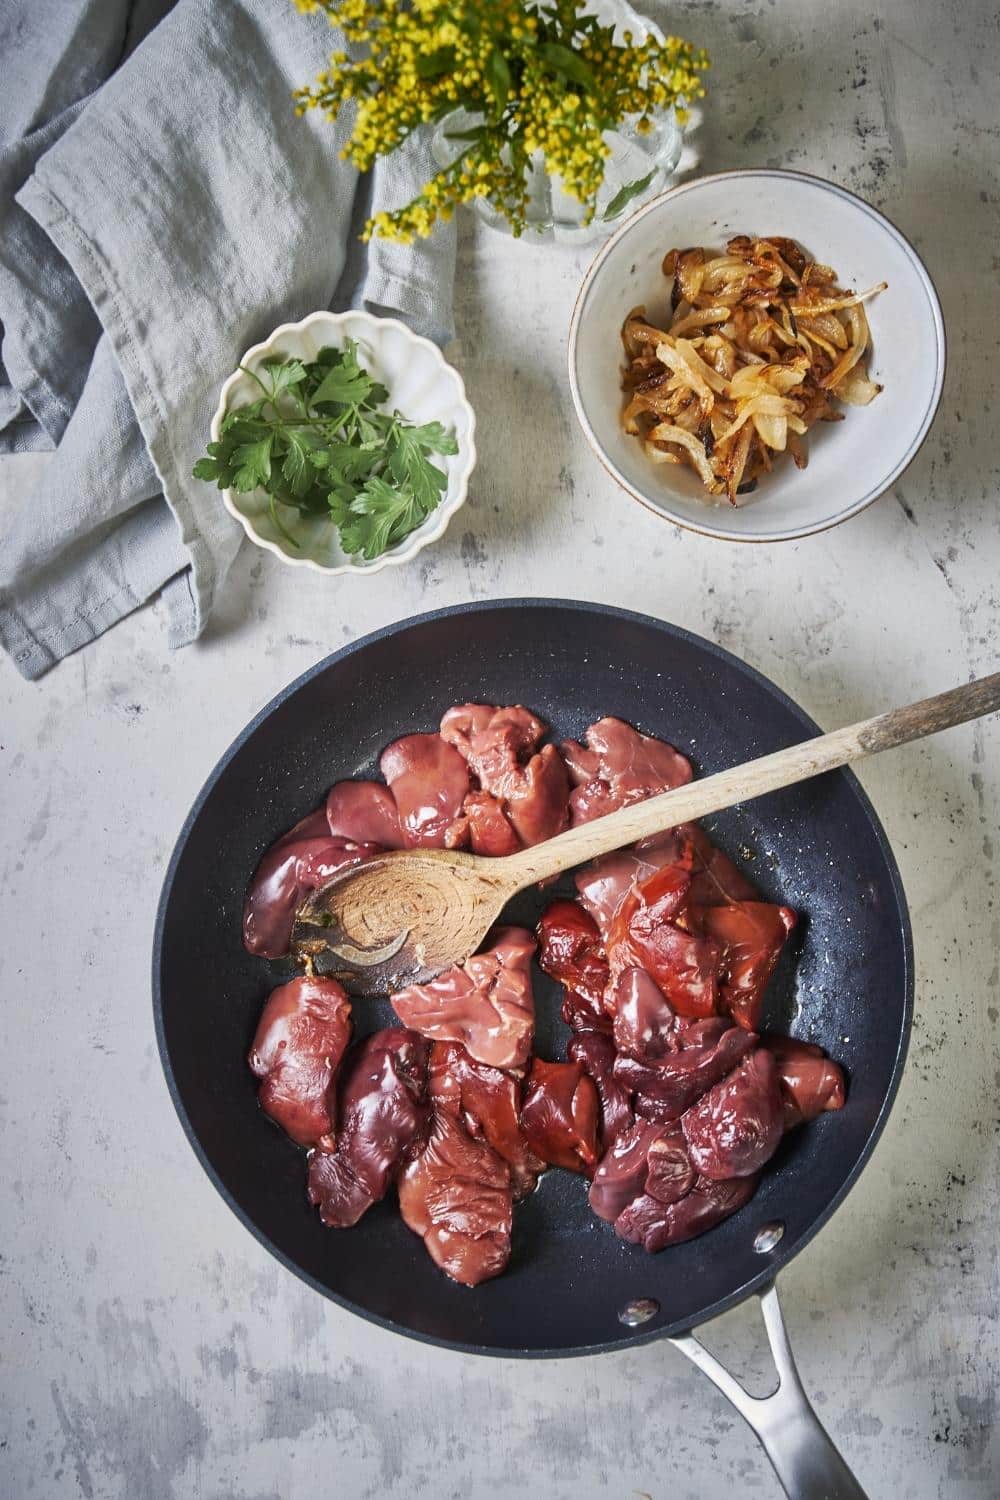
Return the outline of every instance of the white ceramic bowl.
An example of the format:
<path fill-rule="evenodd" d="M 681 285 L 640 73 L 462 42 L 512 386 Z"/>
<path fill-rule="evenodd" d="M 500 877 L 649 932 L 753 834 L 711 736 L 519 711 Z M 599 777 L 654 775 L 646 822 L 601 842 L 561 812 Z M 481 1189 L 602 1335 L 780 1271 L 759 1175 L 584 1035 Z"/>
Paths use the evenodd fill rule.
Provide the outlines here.
<path fill-rule="evenodd" d="M 569 380 L 579 420 L 599 459 L 624 489 L 651 509 L 684 527 L 721 539 L 756 542 L 792 539 L 830 528 L 867 507 L 901 475 L 922 444 L 939 405 L 945 370 L 945 334 L 939 302 L 931 280 L 913 248 L 883 215 L 839 186 L 799 172 L 753 169 L 718 174 L 680 184 L 638 210 L 601 249 L 584 279 L 573 314 L 569 343 Z M 731 236 L 741 233 L 792 237 L 820 261 L 835 267 L 841 285 L 859 290 L 885 279 L 889 288 L 866 304 L 872 337 L 868 372 L 884 389 L 868 407 L 844 407 L 844 422 L 818 424 L 807 434 L 808 467 L 800 471 L 790 461 L 778 463 L 739 508 L 706 496 L 696 474 L 686 467 L 654 464 L 621 426 L 621 326 L 631 307 L 644 303 L 652 322 L 668 317 L 670 285 L 661 270 L 662 257 L 672 247 L 707 246 L 721 249 Z"/>
<path fill-rule="evenodd" d="M 301 545 L 296 549 L 281 535 L 269 515 L 267 495 L 261 489 L 246 493 L 224 490 L 224 504 L 252 541 L 288 563 L 327 574 L 368 573 L 408 561 L 443 534 L 452 516 L 465 501 L 469 478 L 475 464 L 475 417 L 460 375 L 444 358 L 436 345 L 412 332 L 399 321 L 354 310 L 342 313 L 315 312 L 299 322 L 280 325 L 266 341 L 250 348 L 239 363 L 250 370 L 257 370 L 265 359 L 278 355 L 313 360 L 323 347 L 342 347 L 348 337 L 357 341 L 360 364 L 389 389 L 388 410 L 396 408 L 414 424 L 438 421 L 457 437 L 458 453 L 434 457 L 449 479 L 440 504 L 422 525 L 391 550 L 370 562 L 348 556 L 341 548 L 337 529 L 331 520 L 303 516 L 297 509 L 279 504 L 278 513 L 284 527 Z M 211 426 L 212 440 L 218 440 L 225 411 L 249 403 L 259 395 L 259 387 L 239 368 L 225 381 Z"/>

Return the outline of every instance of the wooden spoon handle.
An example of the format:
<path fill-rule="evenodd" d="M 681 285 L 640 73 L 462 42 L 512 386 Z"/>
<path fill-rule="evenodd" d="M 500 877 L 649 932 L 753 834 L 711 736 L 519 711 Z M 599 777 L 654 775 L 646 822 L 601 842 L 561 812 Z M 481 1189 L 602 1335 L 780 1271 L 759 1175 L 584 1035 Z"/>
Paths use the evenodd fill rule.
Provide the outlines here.
<path fill-rule="evenodd" d="M 790 747 L 610 814 L 503 860 L 503 874 L 516 890 L 666 829 L 705 816 L 888 749 L 1000 710 L 1000 672 L 966 685 Z"/>

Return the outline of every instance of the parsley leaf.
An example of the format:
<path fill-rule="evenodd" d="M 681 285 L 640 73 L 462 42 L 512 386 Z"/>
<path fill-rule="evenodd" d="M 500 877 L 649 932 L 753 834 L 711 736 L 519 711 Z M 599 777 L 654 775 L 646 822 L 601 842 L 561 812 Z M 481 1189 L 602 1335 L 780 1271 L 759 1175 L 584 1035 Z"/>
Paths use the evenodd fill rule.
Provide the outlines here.
<path fill-rule="evenodd" d="M 295 496 L 304 496 L 312 486 L 317 476 L 316 458 L 319 440 L 307 429 L 287 428 L 283 435 L 286 449 L 281 473 Z M 323 467 L 322 460 L 318 466 Z"/>
<path fill-rule="evenodd" d="M 279 357 L 264 361 L 263 367 L 270 379 L 270 400 L 274 400 L 283 393 L 307 378 L 306 367 L 300 361 L 293 359 L 284 359 Z"/>
<path fill-rule="evenodd" d="M 271 477 L 271 454 L 273 437 L 269 435 L 255 441 L 245 442 L 236 447 L 232 456 L 232 462 L 236 466 L 233 478 L 233 487 L 241 492 L 247 492 L 259 487 L 266 487 Z"/>
<path fill-rule="evenodd" d="M 344 481 L 363 479 L 372 469 L 374 462 L 373 453 L 365 448 L 352 446 L 346 443 L 338 443 L 325 451 L 326 468 L 328 473 Z"/>
<path fill-rule="evenodd" d="M 353 373 L 335 366 L 329 369 L 321 383 L 312 396 L 312 404 L 333 403 L 355 405 L 359 405 L 366 401 L 371 392 L 372 383 L 367 375 L 362 372 Z"/>
<path fill-rule="evenodd" d="M 365 560 L 373 560 L 411 532 L 425 516 L 412 495 L 393 487 L 373 476 L 352 502 L 350 519 L 341 526 L 342 543 L 349 554 L 361 552 Z"/>
<path fill-rule="evenodd" d="M 195 477 L 208 482 L 217 482 L 219 488 L 226 488 L 230 486 L 231 468 L 225 457 L 225 444 L 213 442 L 208 445 L 209 455 L 198 460 L 192 472 Z"/>

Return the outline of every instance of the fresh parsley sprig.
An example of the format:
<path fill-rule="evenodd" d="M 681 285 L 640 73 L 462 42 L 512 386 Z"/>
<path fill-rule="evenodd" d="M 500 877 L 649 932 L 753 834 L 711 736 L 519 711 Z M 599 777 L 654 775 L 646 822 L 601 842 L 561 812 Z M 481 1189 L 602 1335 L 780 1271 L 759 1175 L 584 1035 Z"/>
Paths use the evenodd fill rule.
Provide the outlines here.
<path fill-rule="evenodd" d="M 258 399 L 225 413 L 220 435 L 194 467 L 194 477 L 243 493 L 259 488 L 267 492 L 272 523 L 291 545 L 300 546 L 279 517 L 277 503 L 297 508 L 305 516 L 329 515 L 338 528 L 344 552 L 371 560 L 398 544 L 427 518 L 440 502 L 448 478 L 428 455 L 457 453 L 457 440 L 438 421 L 416 426 L 399 413 L 381 410 L 390 393 L 359 364 L 356 341 L 347 339 L 343 348 L 324 347 L 312 362 L 280 357 L 265 361 L 258 372 L 241 367 L 261 390 Z"/>

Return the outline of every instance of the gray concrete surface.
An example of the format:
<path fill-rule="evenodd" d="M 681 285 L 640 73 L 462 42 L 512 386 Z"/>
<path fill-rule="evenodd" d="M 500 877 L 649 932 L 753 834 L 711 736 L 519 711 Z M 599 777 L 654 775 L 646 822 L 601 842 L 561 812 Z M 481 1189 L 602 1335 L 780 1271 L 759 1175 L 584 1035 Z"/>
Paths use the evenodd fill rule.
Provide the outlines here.
<path fill-rule="evenodd" d="M 587 255 L 516 246 L 467 224 L 463 230 L 457 354 L 481 418 L 481 459 L 469 505 L 440 544 L 410 568 L 359 581 L 301 577 L 247 548 L 203 645 L 168 656 L 154 606 L 32 687 L 0 664 L 0 901 L 3 1064 L 0 1495 L 104 1500 L 308 1500 L 317 1495 L 502 1500 L 528 1492 L 558 1500 L 719 1500 L 778 1491 L 744 1425 L 669 1346 L 591 1360 L 533 1364 L 463 1358 L 395 1338 L 329 1305 L 274 1263 L 230 1214 L 198 1167 L 174 1115 L 155 1054 L 148 981 L 153 915 L 164 866 L 184 815 L 209 768 L 249 717 L 292 676 L 355 635 L 422 609 L 466 599 L 534 592 L 606 600 L 664 616 L 738 651 L 831 726 L 996 666 L 1000 548 L 995 398 L 1000 132 L 997 12 L 986 3 L 704 3 L 672 7 L 671 23 L 710 47 L 716 64 L 701 145 L 704 168 L 785 163 L 831 176 L 883 206 L 920 249 L 939 285 L 951 341 L 942 413 L 922 453 L 895 491 L 845 527 L 799 544 L 747 549 L 681 534 L 615 491 L 577 433 L 564 378 L 565 327 Z M 890 1126 L 858 1188 L 784 1279 L 786 1307 L 807 1387 L 872 1496 L 986 1500 L 1000 1489 L 997 1424 L 998 911 L 995 888 L 1000 737 L 996 723 L 956 731 L 862 770 L 901 863 L 916 928 L 917 1013 L 911 1058 Z M 744 1307 L 718 1324 L 711 1341 L 760 1383 L 766 1379 L 755 1310 Z M 0 464 L 0 523 L 44 459 Z"/>

